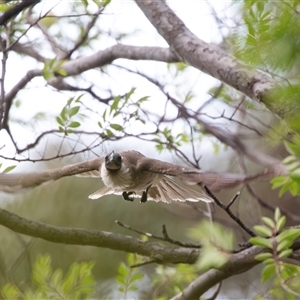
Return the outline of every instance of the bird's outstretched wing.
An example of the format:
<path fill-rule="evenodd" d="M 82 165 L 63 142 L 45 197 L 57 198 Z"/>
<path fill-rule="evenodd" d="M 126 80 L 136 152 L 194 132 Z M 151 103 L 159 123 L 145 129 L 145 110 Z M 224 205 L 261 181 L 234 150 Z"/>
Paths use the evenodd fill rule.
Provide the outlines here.
<path fill-rule="evenodd" d="M 175 176 L 184 182 L 191 185 L 195 184 L 204 185 L 208 187 L 214 191 L 218 191 L 224 188 L 229 188 L 237 186 L 243 183 L 252 181 L 260 177 L 263 178 L 270 178 L 270 174 L 268 172 L 264 172 L 252 175 L 239 174 L 231 173 L 226 173 L 208 172 L 190 168 L 183 167 L 169 163 L 154 159 L 148 158 L 144 156 L 139 159 L 137 169 L 150 172 L 158 173 L 171 176 Z"/>
<path fill-rule="evenodd" d="M 75 175 L 86 172 L 91 172 L 99 170 L 105 158 L 101 157 L 88 161 L 75 164 L 67 165 L 63 167 L 45 171 L 39 172 L 7 174 L 0 174 L 0 191 L 8 193 L 14 193 L 23 191 L 27 189 L 35 187 L 43 183 L 50 181 L 59 179 L 63 177 Z"/>

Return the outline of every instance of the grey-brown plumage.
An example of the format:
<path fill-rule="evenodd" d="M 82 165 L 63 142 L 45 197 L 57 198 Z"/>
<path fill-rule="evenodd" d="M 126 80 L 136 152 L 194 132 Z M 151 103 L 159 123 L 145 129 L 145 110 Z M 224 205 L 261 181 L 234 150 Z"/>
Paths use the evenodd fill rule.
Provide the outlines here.
<path fill-rule="evenodd" d="M 21 174 L 0 174 L 0 191 L 11 193 L 20 192 L 52 180 L 57 180 L 63 177 L 74 175 L 94 177 L 101 177 L 105 186 L 99 190 L 90 195 L 89 198 L 96 199 L 109 194 L 121 194 L 125 200 L 132 201 L 135 196 L 141 197 L 141 202 L 146 202 L 147 200 L 162 201 L 168 203 L 175 201 L 201 201 L 210 202 L 213 200 L 202 191 L 196 191 L 183 186 L 177 183 L 172 177 L 176 177 L 189 184 L 203 184 L 216 190 L 220 190 L 224 187 L 231 187 L 255 178 L 255 176 L 249 177 L 237 174 L 221 174 L 210 172 L 202 172 L 196 169 L 182 167 L 177 165 L 149 158 L 136 151 L 131 150 L 118 153 L 113 152 L 104 157 L 47 171 Z"/>

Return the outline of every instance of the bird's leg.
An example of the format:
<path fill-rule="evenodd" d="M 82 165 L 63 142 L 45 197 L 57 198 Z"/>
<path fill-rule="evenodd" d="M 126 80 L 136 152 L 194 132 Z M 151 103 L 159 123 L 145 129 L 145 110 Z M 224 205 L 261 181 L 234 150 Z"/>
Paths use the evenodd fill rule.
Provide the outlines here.
<path fill-rule="evenodd" d="M 148 194 L 148 192 L 151 186 L 151 184 L 150 184 L 145 191 L 144 190 L 142 194 L 141 201 L 139 202 L 143 203 L 147 202 Z"/>
<path fill-rule="evenodd" d="M 135 193 L 136 192 L 128 192 L 124 191 L 122 194 L 122 196 L 124 200 L 133 202 L 134 201 L 134 197 L 130 197 L 131 195 Z"/>

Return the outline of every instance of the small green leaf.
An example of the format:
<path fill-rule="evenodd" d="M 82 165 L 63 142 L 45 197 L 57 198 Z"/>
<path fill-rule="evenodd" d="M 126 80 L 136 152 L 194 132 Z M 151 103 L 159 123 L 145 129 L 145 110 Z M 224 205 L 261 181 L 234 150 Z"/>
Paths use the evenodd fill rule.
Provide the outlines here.
<path fill-rule="evenodd" d="M 286 222 L 286 216 L 281 216 L 281 217 L 276 224 L 277 232 L 281 230 L 284 226 Z"/>
<path fill-rule="evenodd" d="M 69 111 L 69 116 L 70 118 L 77 114 L 80 108 L 80 106 L 76 106 L 72 107 Z"/>
<path fill-rule="evenodd" d="M 296 160 L 298 159 L 296 157 L 291 155 L 292 156 L 287 156 L 285 159 L 284 158 L 282 162 L 285 164 L 289 164 L 295 161 Z"/>
<path fill-rule="evenodd" d="M 277 177 L 271 180 L 272 185 L 272 189 L 275 189 L 282 186 L 283 185 L 289 182 L 290 180 L 291 179 L 287 176 L 281 176 Z"/>
<path fill-rule="evenodd" d="M 56 118 L 57 123 L 62 126 L 64 126 L 65 125 L 62 119 L 58 116 Z"/>
<path fill-rule="evenodd" d="M 274 215 L 274 218 L 275 222 L 279 222 L 278 221 L 281 217 L 281 213 L 279 208 L 277 207 L 276 207 Z"/>
<path fill-rule="evenodd" d="M 268 226 L 272 229 L 276 228 L 275 227 L 275 222 L 270 218 L 266 217 L 262 217 L 262 221 Z"/>
<path fill-rule="evenodd" d="M 144 278 L 144 274 L 140 273 L 137 273 L 133 275 L 130 280 L 130 283 L 132 283 L 143 278 Z"/>
<path fill-rule="evenodd" d="M 126 277 L 128 274 L 128 267 L 122 262 L 119 267 L 118 270 L 118 274 L 119 274 L 124 277 Z"/>
<path fill-rule="evenodd" d="M 2 173 L 7 173 L 13 170 L 14 168 L 15 170 L 16 165 L 11 165 L 13 166 L 9 166 L 4 169 Z"/>
<path fill-rule="evenodd" d="M 289 228 L 291 229 L 287 229 L 278 235 L 277 238 L 276 238 L 279 243 L 284 240 L 287 239 L 295 240 L 300 234 L 300 229 L 294 228 Z"/>
<path fill-rule="evenodd" d="M 272 258 L 272 254 L 270 253 L 262 253 L 257 255 L 256 254 L 255 259 L 261 261 L 265 261 L 267 259 Z"/>
<path fill-rule="evenodd" d="M 113 132 L 109 129 L 107 129 L 106 132 L 107 136 L 110 136 L 108 137 L 114 136 Z"/>
<path fill-rule="evenodd" d="M 292 163 L 287 166 L 287 170 L 290 172 L 292 172 L 299 168 L 300 166 L 300 162 L 298 161 L 296 162 L 294 162 Z"/>
<path fill-rule="evenodd" d="M 279 192 L 279 197 L 281 197 L 286 191 L 290 189 L 290 188 L 293 184 L 293 182 L 291 181 L 289 182 L 282 187 Z"/>
<path fill-rule="evenodd" d="M 268 227 L 263 225 L 257 225 L 253 227 L 254 231 L 259 235 L 265 237 L 271 237 L 273 234 L 272 230 Z"/>
<path fill-rule="evenodd" d="M 61 69 L 58 69 L 54 72 L 56 73 L 63 77 L 66 77 L 68 75 L 65 69 L 59 68 Z"/>
<path fill-rule="evenodd" d="M 71 122 L 68 126 L 68 127 L 75 128 L 80 127 L 81 123 L 76 121 Z"/>
<path fill-rule="evenodd" d="M 63 121 L 67 121 L 66 112 L 67 108 L 66 110 L 66 105 L 64 108 L 63 106 L 62 112 L 61 110 L 60 116 Z"/>
<path fill-rule="evenodd" d="M 114 112 L 118 107 L 119 103 L 121 99 L 121 96 L 116 96 L 118 97 L 115 97 L 113 102 L 110 108 L 110 112 L 111 114 L 113 110 Z"/>
<path fill-rule="evenodd" d="M 127 101 L 135 91 L 136 89 L 134 86 L 125 96 L 125 100 Z"/>
<path fill-rule="evenodd" d="M 297 156 L 299 159 L 300 157 L 300 148 L 299 146 L 294 144 L 295 143 L 285 142 L 284 141 L 284 145 L 285 145 L 288 152 L 293 155 L 293 154 Z"/>
<path fill-rule="evenodd" d="M 254 245 L 260 246 L 265 248 L 269 248 L 272 249 L 273 247 L 272 243 L 271 242 L 271 241 L 265 238 L 259 237 L 254 237 L 250 238 L 250 243 Z"/>
<path fill-rule="evenodd" d="M 290 256 L 293 252 L 293 250 L 291 249 L 287 249 L 279 253 L 278 257 L 281 258 L 285 258 Z"/>
<path fill-rule="evenodd" d="M 121 125 L 117 124 L 110 124 L 110 127 L 114 129 L 114 130 L 121 131 L 123 130 L 123 127 Z"/>
<path fill-rule="evenodd" d="M 270 279 L 275 276 L 276 272 L 276 268 L 274 264 L 269 264 L 265 266 L 262 272 L 262 275 L 261 278 L 262 276 L 261 280 L 262 278 L 262 283 L 264 283 Z"/>
<path fill-rule="evenodd" d="M 274 258 L 269 258 L 263 261 L 263 262 L 265 265 L 274 264 L 275 262 Z"/>
<path fill-rule="evenodd" d="M 278 244 L 276 248 L 277 252 L 280 252 L 284 250 L 289 249 L 292 245 L 294 241 L 291 239 L 285 239 L 280 242 Z"/>

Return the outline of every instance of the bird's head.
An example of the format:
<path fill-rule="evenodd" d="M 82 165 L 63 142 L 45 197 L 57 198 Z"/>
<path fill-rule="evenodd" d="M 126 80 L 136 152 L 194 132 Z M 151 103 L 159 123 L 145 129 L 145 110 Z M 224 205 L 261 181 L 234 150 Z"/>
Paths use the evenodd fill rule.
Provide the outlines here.
<path fill-rule="evenodd" d="M 105 160 L 105 165 L 106 169 L 111 170 L 118 170 L 120 169 L 122 164 L 122 160 L 121 156 L 113 151 L 110 154 L 106 155 Z"/>

